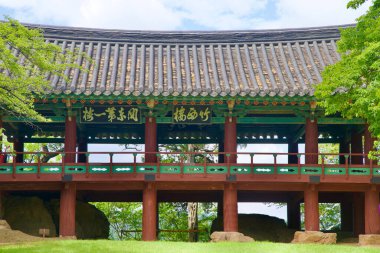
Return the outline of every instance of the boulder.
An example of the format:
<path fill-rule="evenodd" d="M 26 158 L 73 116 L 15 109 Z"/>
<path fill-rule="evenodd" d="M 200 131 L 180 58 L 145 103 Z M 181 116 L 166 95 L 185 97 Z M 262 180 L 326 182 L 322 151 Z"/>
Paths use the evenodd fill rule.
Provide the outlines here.
<path fill-rule="evenodd" d="M 11 229 L 9 225 L 6 220 L 0 220 L 0 230 L 6 230 L 4 229 L 9 230 Z"/>
<path fill-rule="evenodd" d="M 5 199 L 4 206 L 4 218 L 8 223 L 13 230 L 18 230 L 24 233 L 35 236 L 39 236 L 39 229 L 43 228 L 51 230 L 50 236 L 56 236 L 56 227 L 54 223 L 51 215 L 41 199 L 37 197 L 26 197 L 10 196 Z"/>
<path fill-rule="evenodd" d="M 304 231 L 296 231 L 294 235 L 294 240 L 293 238 L 292 243 L 307 243 L 326 244 L 336 244 L 337 237 L 337 233 L 325 233 L 317 231 L 308 231 L 302 232 Z"/>
<path fill-rule="evenodd" d="M 79 239 L 108 239 L 109 235 L 109 222 L 104 213 L 99 210 L 94 206 L 88 203 L 80 201 L 77 201 L 76 206 L 76 237 Z M 59 199 L 55 199 L 50 201 L 50 206 L 53 219 L 55 223 L 59 226 Z"/>
<path fill-rule="evenodd" d="M 230 241 L 233 242 L 250 242 L 254 241 L 254 239 L 241 233 L 237 232 L 221 232 L 215 231 L 217 232 L 213 232 L 210 237 L 212 242 Z"/>
<path fill-rule="evenodd" d="M 359 244 L 360 246 L 373 245 L 380 245 L 380 234 L 362 234 L 364 235 L 359 235 Z"/>
<path fill-rule="evenodd" d="M 293 229 L 288 229 L 286 224 L 284 220 L 279 218 L 266 215 L 258 214 L 238 214 L 238 227 L 240 232 L 255 239 L 257 241 L 285 242 L 290 242 L 293 238 L 294 232 L 297 230 Z M 212 222 L 211 232 L 216 231 L 223 231 L 223 218 L 219 217 Z"/>

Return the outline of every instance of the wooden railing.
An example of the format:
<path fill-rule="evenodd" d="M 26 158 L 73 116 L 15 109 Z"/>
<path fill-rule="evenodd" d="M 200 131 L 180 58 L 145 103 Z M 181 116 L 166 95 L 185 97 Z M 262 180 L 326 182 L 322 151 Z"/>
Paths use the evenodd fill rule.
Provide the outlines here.
<path fill-rule="evenodd" d="M 261 175 L 317 175 L 326 176 L 335 175 L 358 176 L 380 176 L 380 167 L 377 160 L 370 160 L 369 164 L 363 164 L 366 154 L 330 153 L 284 153 L 232 152 L 70 152 L 15 152 L 11 153 L 0 153 L 0 177 L 6 175 L 31 174 L 43 175 L 50 174 L 83 174 L 87 177 L 93 174 L 177 174 L 215 174 L 238 175 L 250 174 Z M 305 164 L 304 159 L 308 156 L 318 156 L 319 164 Z M 290 164 L 281 160 L 287 161 L 288 156 L 297 156 L 297 163 Z M 148 155 L 156 155 L 155 162 L 145 162 L 144 158 Z M 49 162 L 41 162 L 42 158 L 47 155 L 56 157 Z M 69 155 L 76 158 L 75 162 L 65 162 L 64 157 Z M 352 157 L 360 157 L 360 164 L 351 164 Z M 339 157 L 344 158 L 344 164 L 337 164 Z M 17 162 L 16 157 L 24 157 L 24 162 Z M 77 162 L 80 156 L 85 162 Z M 190 156 L 196 162 L 190 163 Z M 219 163 L 221 156 L 224 161 Z"/>

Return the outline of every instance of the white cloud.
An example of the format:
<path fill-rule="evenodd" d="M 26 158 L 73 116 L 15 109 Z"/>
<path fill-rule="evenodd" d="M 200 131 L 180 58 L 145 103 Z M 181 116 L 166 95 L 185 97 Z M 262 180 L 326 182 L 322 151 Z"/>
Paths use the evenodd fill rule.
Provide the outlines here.
<path fill-rule="evenodd" d="M 12 0 L 0 0 L 0 10 L 8 13 L 13 17 L 23 22 L 102 28 L 127 29 L 147 30 L 145 29 L 158 30 L 215 29 L 253 29 L 316 26 L 353 23 L 358 16 L 364 13 L 366 7 L 356 11 L 346 9 L 347 0 L 232 0 L 111 0 Z"/>

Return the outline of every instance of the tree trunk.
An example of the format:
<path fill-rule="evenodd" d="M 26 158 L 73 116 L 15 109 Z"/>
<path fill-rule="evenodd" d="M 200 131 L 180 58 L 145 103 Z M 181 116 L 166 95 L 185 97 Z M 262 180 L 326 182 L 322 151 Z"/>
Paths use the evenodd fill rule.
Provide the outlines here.
<path fill-rule="evenodd" d="M 197 230 L 198 228 L 198 203 L 194 202 L 189 202 L 187 207 L 188 211 L 188 230 Z M 189 232 L 189 242 L 194 242 L 198 241 L 198 233 L 196 232 Z M 188 144 L 188 151 L 190 152 L 194 152 L 194 148 L 193 144 Z M 189 155 L 189 161 L 190 163 L 194 163 L 194 155 Z"/>
<path fill-rule="evenodd" d="M 198 228 L 198 203 L 196 202 L 189 202 L 188 205 L 188 229 L 191 230 L 197 230 Z M 198 240 L 198 233 L 196 232 L 189 232 L 189 242 L 197 242 Z"/>

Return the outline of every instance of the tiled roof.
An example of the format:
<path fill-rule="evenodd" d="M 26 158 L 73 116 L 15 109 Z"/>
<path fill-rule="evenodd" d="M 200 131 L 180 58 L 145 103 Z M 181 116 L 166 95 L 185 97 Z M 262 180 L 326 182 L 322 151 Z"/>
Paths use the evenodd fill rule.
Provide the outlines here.
<path fill-rule="evenodd" d="M 336 50 L 336 41 L 339 37 L 338 27 L 326 27 L 295 29 L 241 31 L 187 32 L 131 31 L 94 29 L 28 25 L 43 29 L 48 42 L 57 44 L 72 51 L 85 52 L 93 59 L 93 63 L 81 58 L 77 60 L 88 72 L 71 69 L 66 70 L 65 75 L 69 76 L 69 82 L 55 76 L 49 77 L 55 93 L 94 95 L 171 96 L 297 96 L 313 95 L 313 85 L 321 81 L 321 72 L 325 66 L 337 62 L 340 57 Z"/>

